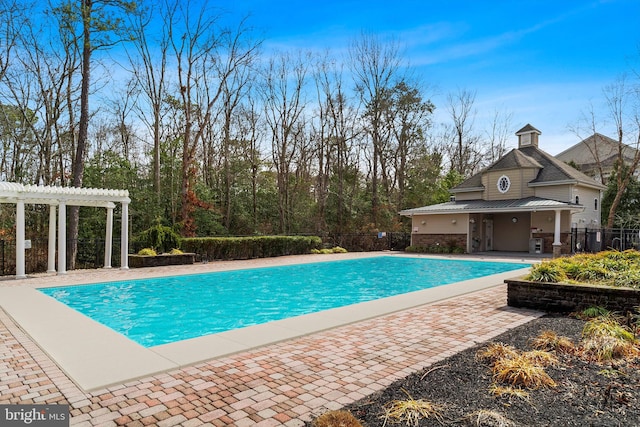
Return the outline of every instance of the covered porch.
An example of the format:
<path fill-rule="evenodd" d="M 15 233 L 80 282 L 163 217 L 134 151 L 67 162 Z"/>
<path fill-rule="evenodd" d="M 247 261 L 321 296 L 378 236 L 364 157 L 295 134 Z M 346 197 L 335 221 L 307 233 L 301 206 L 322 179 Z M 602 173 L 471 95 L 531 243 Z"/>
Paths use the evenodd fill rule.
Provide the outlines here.
<path fill-rule="evenodd" d="M 583 206 L 565 202 L 534 197 L 524 199 L 487 201 L 483 200 L 455 201 L 414 209 L 404 210 L 400 214 L 412 218 L 412 245 L 428 245 L 434 239 L 456 241 L 460 246 L 464 246 L 467 253 L 491 252 L 527 252 L 533 254 L 551 253 L 556 257 L 569 249 L 568 241 L 570 234 L 573 214 L 584 210 Z"/>

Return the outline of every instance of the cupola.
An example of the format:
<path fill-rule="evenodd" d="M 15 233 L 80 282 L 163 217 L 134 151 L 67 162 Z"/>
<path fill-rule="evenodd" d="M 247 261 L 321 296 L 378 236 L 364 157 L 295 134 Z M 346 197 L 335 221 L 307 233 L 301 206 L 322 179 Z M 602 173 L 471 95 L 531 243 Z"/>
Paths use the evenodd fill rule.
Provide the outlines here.
<path fill-rule="evenodd" d="M 538 147 L 538 138 L 541 133 L 538 129 L 529 124 L 523 127 L 523 128 L 516 132 L 516 134 L 518 137 L 518 148 L 522 148 L 530 146 Z"/>

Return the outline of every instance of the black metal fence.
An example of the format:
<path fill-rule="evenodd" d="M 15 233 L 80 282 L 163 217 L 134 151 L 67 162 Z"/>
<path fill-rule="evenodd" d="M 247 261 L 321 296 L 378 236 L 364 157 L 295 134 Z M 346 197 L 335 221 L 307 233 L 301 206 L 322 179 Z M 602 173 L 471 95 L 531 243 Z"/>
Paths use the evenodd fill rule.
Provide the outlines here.
<path fill-rule="evenodd" d="M 89 269 L 100 268 L 104 266 L 104 262 L 105 240 L 97 239 L 80 239 L 78 242 L 78 248 L 75 269 Z M 26 274 L 45 272 L 47 271 L 48 263 L 48 239 L 44 238 L 30 239 L 31 248 L 25 250 L 25 270 Z M 16 247 L 15 240 L 0 240 L 0 276 L 5 275 L 15 275 L 16 271 Z M 111 265 L 114 267 L 120 267 L 120 239 L 113 239 L 112 260 Z M 67 240 L 67 248 L 69 248 L 71 241 Z M 57 267 L 57 252 L 56 254 L 56 269 Z M 69 266 L 69 260 L 67 260 L 67 269 Z M 69 257 L 69 250 L 66 255 Z"/>
<path fill-rule="evenodd" d="M 340 246 L 351 252 L 391 250 L 403 250 L 410 245 L 410 233 L 391 232 L 387 233 L 360 233 L 329 235 L 322 237 L 324 247 L 331 247 Z M 80 239 L 78 243 L 78 252 L 76 258 L 75 269 L 92 269 L 104 267 L 104 259 L 105 241 L 101 239 Z M 46 272 L 48 264 L 48 239 L 44 238 L 30 239 L 31 248 L 26 250 L 25 257 L 25 270 L 27 274 Z M 15 240 L 0 240 L 0 276 L 15 275 L 16 269 Z M 113 239 L 112 267 L 120 267 L 120 239 Z M 66 254 L 69 258 L 69 250 Z M 195 259 L 199 259 L 197 253 Z M 68 240 L 67 249 L 70 242 Z"/>
<path fill-rule="evenodd" d="M 636 229 L 608 229 L 602 228 L 596 229 L 592 229 L 582 228 L 584 229 L 573 228 L 571 231 L 571 247 L 572 253 L 588 252 L 592 253 L 610 249 L 623 251 L 630 249 L 640 249 L 640 230 Z"/>
<path fill-rule="evenodd" d="M 327 247 L 332 247 L 339 246 L 351 252 L 373 251 L 392 250 L 404 250 L 411 242 L 411 233 L 405 232 L 380 232 L 376 233 L 350 233 L 322 236 L 323 244 Z"/>
<path fill-rule="evenodd" d="M 635 249 L 640 250 L 640 229 L 573 228 L 570 232 L 572 253 L 590 252 L 592 253 L 610 249 L 619 250 Z M 322 236 L 323 245 L 329 248 L 339 246 L 351 252 L 394 250 L 403 251 L 410 243 L 412 234 L 403 232 L 389 232 L 385 233 L 347 233 Z M 104 259 L 105 241 L 101 239 L 80 239 L 78 243 L 78 250 L 75 269 L 89 269 L 100 268 L 104 266 Z M 25 269 L 27 274 L 47 271 L 48 249 L 48 240 L 44 238 L 30 240 L 31 248 L 26 250 L 25 259 Z M 0 276 L 15 275 L 15 240 L 0 240 Z M 120 267 L 120 239 L 114 239 L 112 253 L 112 267 Z"/>

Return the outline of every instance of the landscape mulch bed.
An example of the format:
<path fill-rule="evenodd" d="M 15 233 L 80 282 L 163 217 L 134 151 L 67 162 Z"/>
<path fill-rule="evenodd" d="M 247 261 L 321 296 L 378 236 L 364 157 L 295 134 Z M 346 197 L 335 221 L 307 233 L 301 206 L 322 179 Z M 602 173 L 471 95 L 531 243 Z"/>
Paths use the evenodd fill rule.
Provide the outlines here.
<path fill-rule="evenodd" d="M 443 407 L 438 418 L 433 417 L 409 423 L 395 424 L 391 418 L 386 421 L 386 426 L 401 425 L 426 426 L 600 426 L 640 426 L 640 359 L 623 362 L 596 363 L 587 361 L 576 355 L 559 354 L 560 363 L 554 367 L 547 367 L 546 371 L 557 384 L 556 388 L 544 388 L 529 390 L 526 398 L 509 395 L 496 396 L 491 393 L 492 375 L 489 365 L 476 359 L 476 353 L 491 342 L 508 344 L 524 351 L 533 350 L 529 342 L 545 330 L 550 330 L 573 341 L 576 346 L 580 342 L 584 321 L 566 316 L 548 315 L 509 331 L 492 340 L 457 354 L 394 383 L 385 389 L 344 408 L 349 411 L 366 427 L 385 426 L 385 405 L 397 400 L 422 399 Z M 478 411 L 490 411 L 501 416 L 506 424 L 502 424 L 492 417 L 477 417 Z"/>

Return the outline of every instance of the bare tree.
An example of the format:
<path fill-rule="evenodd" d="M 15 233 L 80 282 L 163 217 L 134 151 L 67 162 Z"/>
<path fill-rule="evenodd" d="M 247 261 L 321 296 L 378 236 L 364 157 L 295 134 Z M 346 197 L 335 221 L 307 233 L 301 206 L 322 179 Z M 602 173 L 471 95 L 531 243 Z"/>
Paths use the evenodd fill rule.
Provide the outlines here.
<path fill-rule="evenodd" d="M 615 127 L 618 145 L 617 156 L 618 173 L 616 173 L 616 192 L 607 217 L 607 228 L 613 228 L 617 209 L 632 177 L 636 173 L 640 160 L 640 97 L 637 88 L 628 86 L 627 78 L 624 74 L 612 84 L 604 88 L 604 98 L 611 118 Z M 626 146 L 625 141 L 629 141 L 634 150 L 634 155 L 632 161 L 625 161 L 624 151 Z M 627 120 L 630 116 L 631 124 L 627 125 Z M 627 173 L 622 173 L 624 169 Z"/>
<path fill-rule="evenodd" d="M 585 141 L 584 146 L 591 156 L 593 160 L 594 167 L 597 172 L 597 176 L 593 178 L 599 178 L 604 185 L 607 185 L 607 177 L 604 171 L 603 159 L 601 159 L 601 148 L 597 140 L 598 132 L 597 115 L 595 111 L 594 105 L 590 103 L 587 112 L 582 112 L 582 116 L 575 126 L 569 126 L 572 131 L 581 141 Z M 589 137 L 593 137 L 592 141 L 588 141 Z M 588 135 L 584 135 L 585 129 Z"/>
<path fill-rule="evenodd" d="M 390 89 L 396 81 L 401 80 L 401 58 L 398 45 L 394 41 L 384 44 L 375 36 L 363 33 L 359 39 L 353 42 L 349 48 L 349 61 L 354 77 L 356 90 L 360 97 L 361 101 L 366 107 L 366 113 L 365 118 L 367 131 L 371 140 L 372 153 L 370 157 L 371 168 L 372 219 L 374 228 L 378 227 L 378 212 L 380 203 L 378 190 L 378 181 L 380 174 L 379 167 L 380 157 L 383 150 L 384 140 L 383 116 L 384 112 L 382 103 L 385 90 Z"/>
<path fill-rule="evenodd" d="M 232 132 L 239 110 L 241 106 L 241 101 L 248 95 L 255 72 L 253 65 L 255 56 L 251 55 L 234 69 L 227 79 L 222 82 L 221 113 L 220 111 L 222 122 L 221 137 L 224 178 L 223 195 L 223 211 L 224 225 L 228 230 L 231 224 L 233 205 L 233 191 L 235 171 L 232 169 L 233 158 L 236 154 L 232 152 L 234 144 L 238 148 L 238 139 L 233 137 Z"/>
<path fill-rule="evenodd" d="M 260 108 L 256 105 L 256 101 L 253 96 L 249 93 L 240 109 L 236 124 L 238 135 L 236 139 L 244 144 L 243 152 L 245 163 L 249 165 L 250 171 L 251 207 L 252 233 L 258 232 L 258 178 L 261 166 L 263 162 L 259 144 L 261 139 L 260 124 L 261 119 L 260 112 Z"/>
<path fill-rule="evenodd" d="M 513 114 L 510 112 L 502 112 L 497 109 L 494 111 L 492 119 L 486 132 L 487 144 L 487 151 L 485 156 L 487 164 L 492 164 L 506 154 L 506 145 L 512 133 L 512 125 L 511 125 Z"/>
<path fill-rule="evenodd" d="M 71 164 L 72 186 L 81 187 L 83 178 L 85 157 L 87 152 L 89 123 L 91 116 L 89 105 L 89 98 L 92 85 L 91 72 L 93 66 L 92 55 L 95 51 L 112 46 L 120 41 L 122 26 L 122 15 L 136 8 L 135 3 L 118 0 L 80 0 L 76 2 L 65 2 L 53 7 L 48 13 L 56 18 L 55 22 L 59 24 L 60 38 L 65 52 L 63 66 L 49 71 L 57 74 L 55 82 L 63 81 L 63 105 L 67 112 L 71 131 L 63 132 L 65 139 L 71 141 L 73 152 Z M 77 206 L 72 206 L 69 211 L 70 218 L 68 235 L 70 240 L 69 256 L 70 268 L 74 268 L 77 245 L 79 211 Z M 80 86 L 79 108 L 80 112 L 77 129 L 74 127 L 77 102 L 77 86 L 78 82 Z M 59 95 L 44 84 L 40 84 L 45 99 L 52 92 Z M 60 172 L 64 170 L 63 158 L 60 158 Z M 40 67 L 41 63 L 33 61 L 34 67 Z M 72 64 L 80 64 L 78 69 Z"/>
<path fill-rule="evenodd" d="M 25 14 L 27 11 L 24 6 L 15 0 L 0 0 L 0 79 L 2 79 L 10 65 L 12 56 L 18 42 L 21 27 L 26 24 L 27 20 Z"/>
<path fill-rule="evenodd" d="M 333 223 L 333 231 L 340 233 L 344 232 L 348 216 L 346 209 L 347 204 L 346 179 L 349 170 L 354 168 L 353 151 L 354 140 L 359 135 L 358 112 L 348 102 L 347 94 L 344 88 L 344 79 L 342 66 L 326 56 L 319 59 L 315 67 L 314 79 L 317 93 L 318 107 L 315 129 L 315 149 L 317 161 L 317 172 L 315 190 L 317 207 L 316 228 L 317 232 L 326 232 L 330 230 L 329 223 Z M 333 221 L 328 221 L 327 216 L 328 205 L 331 198 L 335 200 Z"/>
<path fill-rule="evenodd" d="M 138 115 L 150 131 L 153 142 L 153 158 L 152 162 L 153 184 L 158 200 L 161 193 L 160 160 L 162 133 L 162 114 L 167 88 L 167 63 L 169 44 L 168 30 L 171 24 L 168 18 L 166 9 L 161 6 L 159 13 L 162 24 L 158 33 L 151 33 L 152 24 L 155 19 L 153 7 L 139 10 L 139 13 L 130 15 L 130 26 L 132 34 L 132 45 L 136 53 L 128 53 L 129 60 L 132 66 L 132 75 L 134 80 L 145 98 L 143 105 L 136 104 Z"/>
<path fill-rule="evenodd" d="M 197 166 L 196 158 L 197 150 L 214 119 L 215 112 L 214 108 L 224 93 L 224 84 L 239 67 L 251 62 L 258 45 L 250 42 L 246 43 L 245 36 L 248 31 L 243 20 L 236 30 L 222 28 L 219 24 L 220 15 L 215 13 L 204 4 L 195 14 L 191 9 L 192 3 L 176 1 L 169 12 L 170 22 L 169 32 L 170 42 L 177 61 L 178 88 L 184 122 L 182 161 L 181 208 L 180 218 L 184 235 L 191 235 L 195 232 L 192 215 L 194 208 L 200 203 L 195 194 L 194 189 Z M 176 22 L 182 23 L 180 28 Z"/>
<path fill-rule="evenodd" d="M 300 53 L 296 57 L 284 53 L 269 60 L 264 78 L 264 85 L 261 89 L 262 100 L 265 110 L 265 120 L 271 133 L 271 142 L 273 163 L 277 174 L 279 220 L 279 232 L 286 233 L 290 231 L 292 214 L 290 210 L 292 194 L 291 187 L 291 177 L 295 160 L 300 158 L 305 137 L 304 132 L 305 123 L 303 114 L 305 106 L 304 92 L 309 64 L 309 58 Z"/>
<path fill-rule="evenodd" d="M 452 138 L 451 145 L 447 150 L 450 160 L 452 169 L 462 176 L 468 176 L 476 172 L 482 161 L 482 154 L 479 147 L 480 139 L 474 130 L 476 111 L 474 108 L 476 93 L 465 89 L 460 89 L 455 93 L 449 93 L 447 97 L 447 109 L 450 115 L 451 123 L 451 134 L 447 136 Z"/>
<path fill-rule="evenodd" d="M 391 92 L 391 101 L 389 113 L 394 145 L 392 153 L 394 176 L 394 185 L 397 189 L 396 204 L 396 210 L 405 209 L 404 203 L 407 179 L 409 171 L 409 166 L 415 158 L 423 155 L 426 142 L 426 132 L 431 126 L 431 115 L 436 107 L 428 100 L 424 100 L 418 88 L 410 86 L 404 81 L 400 81 Z"/>

